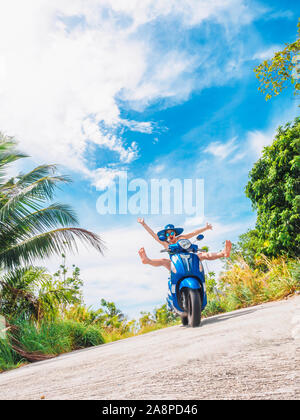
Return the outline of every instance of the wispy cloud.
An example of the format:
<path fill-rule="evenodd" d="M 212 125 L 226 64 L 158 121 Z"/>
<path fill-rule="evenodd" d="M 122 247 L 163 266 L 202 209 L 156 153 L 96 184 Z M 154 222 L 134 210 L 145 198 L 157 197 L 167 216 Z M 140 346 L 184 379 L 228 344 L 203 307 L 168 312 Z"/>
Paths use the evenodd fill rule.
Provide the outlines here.
<path fill-rule="evenodd" d="M 136 159 L 138 155 L 137 145 L 133 141 L 129 147 L 125 147 L 122 142 L 122 138 L 116 133 L 115 127 L 111 126 L 107 126 L 103 125 L 99 127 L 99 123 L 89 118 L 83 122 L 82 127 L 83 133 L 88 140 L 102 148 L 106 148 L 116 153 L 122 163 L 129 163 Z M 134 130 L 138 131 L 147 132 L 152 132 L 148 129 L 152 127 L 146 123 L 139 128 L 139 125 L 134 122 L 131 123 L 134 125 Z"/>
<path fill-rule="evenodd" d="M 36 159 L 60 163 L 75 171 L 86 173 L 91 169 L 85 155 L 89 144 L 115 152 L 114 162 L 129 163 L 138 157 L 138 145 L 130 140 L 130 131 L 151 134 L 154 122 L 125 119 L 121 116 L 121 103 L 125 102 L 135 109 L 141 110 L 158 100 L 166 100 L 170 104 L 186 100 L 194 89 L 201 89 L 234 76 L 232 70 L 219 70 L 218 62 L 223 61 L 222 49 L 211 48 L 211 41 L 197 50 L 188 48 L 171 37 L 165 44 L 158 41 L 157 35 L 160 25 L 153 25 L 153 32 L 150 37 L 146 25 L 154 21 L 171 27 L 175 24 L 179 33 L 186 36 L 190 29 L 210 20 L 225 30 L 228 50 L 237 43 L 237 27 L 248 24 L 260 13 L 258 9 L 248 7 L 246 1 L 236 0 L 186 0 L 154 1 L 88 0 L 84 2 L 78 0 L 26 1 L 11 0 L 0 5 L 0 126 L 2 130 L 19 138 L 22 148 Z"/>
<path fill-rule="evenodd" d="M 263 60 L 267 60 L 273 57 L 275 53 L 282 50 L 284 46 L 276 44 L 269 47 L 254 54 L 253 56 L 253 60 L 258 60 L 262 61 Z"/>
<path fill-rule="evenodd" d="M 236 150 L 238 146 L 237 147 L 236 141 L 237 137 L 232 138 L 232 139 L 225 143 L 217 142 L 213 142 L 208 145 L 204 150 L 205 153 L 209 153 L 222 160 L 226 158 L 230 155 Z"/>
<path fill-rule="evenodd" d="M 276 20 L 279 19 L 292 19 L 294 16 L 294 12 L 290 10 L 286 9 L 287 10 L 279 10 L 268 13 L 265 17 L 265 20 L 272 19 Z"/>
<path fill-rule="evenodd" d="M 250 150 L 251 150 L 258 156 L 260 155 L 264 147 L 270 145 L 273 141 L 276 130 L 277 129 L 273 128 L 271 129 L 266 131 L 266 132 L 255 130 L 256 131 L 251 131 L 247 134 L 248 144 L 250 146 Z"/>

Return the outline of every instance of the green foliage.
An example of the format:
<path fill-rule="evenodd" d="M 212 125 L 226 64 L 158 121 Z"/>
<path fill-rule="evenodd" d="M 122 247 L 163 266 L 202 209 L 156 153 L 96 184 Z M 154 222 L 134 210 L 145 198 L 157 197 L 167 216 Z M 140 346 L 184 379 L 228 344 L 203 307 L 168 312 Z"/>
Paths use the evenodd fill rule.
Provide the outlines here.
<path fill-rule="evenodd" d="M 155 309 L 154 312 L 155 322 L 161 325 L 167 325 L 176 322 L 178 317 L 172 312 L 169 311 L 166 304 L 165 304 L 160 307 Z"/>
<path fill-rule="evenodd" d="M 209 247 L 207 246 L 202 246 L 201 249 L 202 252 L 208 252 L 209 251 Z"/>
<path fill-rule="evenodd" d="M 215 273 L 214 272 L 210 272 L 206 274 L 205 278 L 206 290 L 207 294 L 210 294 L 214 293 L 214 289 L 216 286 L 217 285 L 215 277 Z"/>
<path fill-rule="evenodd" d="M 233 310 L 274 300 L 282 299 L 287 296 L 292 295 L 295 291 L 300 289 L 300 280 L 299 276 L 300 266 L 299 260 L 287 260 L 281 257 L 275 258 L 269 258 L 262 256 L 260 260 L 256 260 L 255 268 L 251 268 L 242 257 L 231 264 L 231 268 L 223 273 L 221 277 L 221 286 L 225 293 L 225 297 L 221 302 L 226 311 Z M 262 263 L 265 268 L 263 272 L 261 269 Z"/>
<path fill-rule="evenodd" d="M 0 372 L 18 367 L 23 363 L 25 362 L 25 360 L 13 350 L 8 340 L 4 338 L 0 338 Z"/>
<path fill-rule="evenodd" d="M 12 324 L 17 327 L 17 333 L 12 334 L 18 341 L 19 345 L 24 351 L 31 352 L 38 352 L 49 355 L 57 355 L 61 353 L 72 351 L 72 338 L 68 333 L 68 326 L 62 322 L 56 321 L 49 322 L 47 321 L 43 321 L 38 324 L 32 321 L 21 319 L 15 319 Z M 10 337 L 9 332 L 7 337 Z"/>
<path fill-rule="evenodd" d="M 207 317 L 221 313 L 230 311 L 266 302 L 280 299 L 293 294 L 300 289 L 300 265 L 299 260 L 287 260 L 281 257 L 277 258 L 268 258 L 264 256 L 255 259 L 251 267 L 240 254 L 236 254 L 228 263 L 226 269 L 222 274 L 217 285 L 212 275 L 207 278 L 207 291 L 208 303 L 203 313 L 203 317 Z"/>
<path fill-rule="evenodd" d="M 139 325 L 141 329 L 145 327 L 154 326 L 155 324 L 155 320 L 153 316 L 150 312 L 146 312 L 142 311 L 141 314 L 142 315 L 139 319 Z"/>
<path fill-rule="evenodd" d="M 300 120 L 298 116 L 293 124 L 289 123 L 284 128 L 280 127 L 272 145 L 265 147 L 262 156 L 255 164 L 249 175 L 250 179 L 246 187 L 246 195 L 251 199 L 253 206 L 257 211 L 257 220 L 255 229 L 242 236 L 240 241 L 242 253 L 249 259 L 262 254 L 270 256 L 286 255 L 293 258 L 299 255 L 300 249 L 299 219 L 300 209 L 300 159 L 299 155 L 300 147 Z"/>
<path fill-rule="evenodd" d="M 104 340 L 101 329 L 99 327 L 91 325 L 86 325 L 77 321 L 65 320 L 58 320 L 52 321 L 44 320 L 39 323 L 28 320 L 20 319 L 13 319 L 14 328 L 13 332 L 7 331 L 7 338 L 0 339 L 0 371 L 7 370 L 16 367 L 25 362 L 27 362 L 25 357 L 20 356 L 11 346 L 17 342 L 18 348 L 30 355 L 36 353 L 53 356 L 79 349 L 103 344 Z"/>
<path fill-rule="evenodd" d="M 84 229 L 72 227 L 79 223 L 73 211 L 69 206 L 58 203 L 48 204 L 53 198 L 55 189 L 58 185 L 71 181 L 65 176 L 57 175 L 57 169 L 55 165 L 42 165 L 25 174 L 20 174 L 14 178 L 9 179 L 6 175 L 9 164 L 26 156 L 17 152 L 15 148 L 15 143 L 11 137 L 7 137 L 0 133 L 0 268 L 9 269 L 24 264 L 30 264 L 34 258 L 44 258 L 59 253 L 63 250 L 77 250 L 76 238 L 81 240 L 95 247 L 98 251 L 102 252 L 102 244 L 100 238 L 95 234 Z"/>
<path fill-rule="evenodd" d="M 78 287 L 78 271 L 76 271 L 76 277 L 61 279 L 56 276 L 54 277 L 47 273 L 45 268 L 36 267 L 32 267 L 18 268 L 3 275 L 0 280 L 0 314 L 8 319 L 17 317 L 23 319 L 39 320 L 46 318 L 49 320 L 53 320 L 60 316 L 65 306 L 81 302 L 81 293 Z"/>
<path fill-rule="evenodd" d="M 236 261 L 236 259 L 242 256 L 250 267 L 255 268 L 255 260 L 258 250 L 263 245 L 263 241 L 260 239 L 258 231 L 256 229 L 252 229 L 241 235 L 240 235 L 236 245 L 235 246 L 230 259 L 231 262 Z"/>
<path fill-rule="evenodd" d="M 99 345 L 104 343 L 103 336 L 101 330 L 97 326 L 89 325 L 82 324 L 74 321 L 68 321 L 70 322 L 65 321 L 66 328 L 67 332 L 71 336 L 72 340 L 72 347 L 77 349 L 89 347 Z"/>
<path fill-rule="evenodd" d="M 101 299 L 101 306 L 103 311 L 104 317 L 103 315 L 102 321 L 106 327 L 119 328 L 120 328 L 122 324 L 125 320 L 124 314 L 116 307 L 115 303 L 104 300 L 106 299 Z"/>
<path fill-rule="evenodd" d="M 104 341 L 100 329 L 93 326 L 88 326 L 79 322 L 66 320 L 47 321 L 45 320 L 39 323 L 21 319 L 14 319 L 14 326 L 18 328 L 13 334 L 15 339 L 18 340 L 19 345 L 24 351 L 31 352 L 39 352 L 48 355 L 56 355 L 82 348 L 103 344 Z M 8 339 L 10 339 L 10 335 L 8 332 Z"/>
<path fill-rule="evenodd" d="M 256 76 L 260 83 L 259 91 L 265 94 L 265 99 L 269 100 L 272 96 L 276 96 L 291 84 L 294 86 L 294 94 L 299 93 L 300 87 L 299 79 L 300 77 L 300 70 L 299 66 L 300 60 L 299 53 L 300 55 L 300 21 L 299 19 L 298 28 L 298 36 L 296 41 L 290 44 L 286 44 L 286 47 L 281 51 L 275 53 L 274 57 L 270 60 L 266 60 L 254 69 Z"/>
<path fill-rule="evenodd" d="M 216 297 L 211 295 L 209 297 L 207 305 L 204 310 L 202 314 L 203 318 L 215 315 L 219 313 L 225 312 L 225 308 L 223 302 L 219 299 Z"/>
<path fill-rule="evenodd" d="M 59 268 L 59 269 L 55 274 L 54 272 L 54 277 L 58 278 L 60 282 L 61 283 L 65 285 L 66 287 L 70 288 L 75 291 L 77 291 L 78 299 L 78 300 L 82 302 L 83 298 L 82 299 L 81 287 L 83 286 L 83 282 L 80 278 L 80 271 L 79 267 L 78 267 L 73 264 L 72 267 L 72 272 L 71 276 L 67 276 L 68 272 L 68 268 L 66 266 L 66 258 L 65 254 L 62 254 L 62 263 Z"/>

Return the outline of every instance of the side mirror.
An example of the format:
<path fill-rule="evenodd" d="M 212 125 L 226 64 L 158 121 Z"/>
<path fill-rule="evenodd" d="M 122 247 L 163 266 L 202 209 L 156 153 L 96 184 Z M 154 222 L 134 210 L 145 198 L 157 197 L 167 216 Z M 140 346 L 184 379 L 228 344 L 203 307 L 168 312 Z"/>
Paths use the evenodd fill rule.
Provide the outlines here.
<path fill-rule="evenodd" d="M 204 239 L 204 235 L 201 234 L 199 235 L 195 238 L 199 241 L 202 241 L 200 240 Z"/>

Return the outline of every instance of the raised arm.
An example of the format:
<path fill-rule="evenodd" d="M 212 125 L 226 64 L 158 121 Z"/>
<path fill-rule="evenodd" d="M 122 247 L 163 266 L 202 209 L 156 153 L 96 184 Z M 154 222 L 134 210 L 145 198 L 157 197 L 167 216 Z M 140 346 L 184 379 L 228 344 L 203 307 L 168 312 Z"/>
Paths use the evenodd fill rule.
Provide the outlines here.
<path fill-rule="evenodd" d="M 145 222 L 143 218 L 138 218 L 137 220 L 145 229 L 156 241 L 166 248 L 169 245 L 165 242 L 160 240 L 159 239 L 157 235 Z"/>
<path fill-rule="evenodd" d="M 190 233 L 185 234 L 181 235 L 180 234 L 180 238 L 185 239 L 191 239 L 193 237 L 198 235 L 203 232 L 207 230 L 212 230 L 212 225 L 208 223 L 206 223 L 206 226 L 202 228 L 196 230 Z"/>

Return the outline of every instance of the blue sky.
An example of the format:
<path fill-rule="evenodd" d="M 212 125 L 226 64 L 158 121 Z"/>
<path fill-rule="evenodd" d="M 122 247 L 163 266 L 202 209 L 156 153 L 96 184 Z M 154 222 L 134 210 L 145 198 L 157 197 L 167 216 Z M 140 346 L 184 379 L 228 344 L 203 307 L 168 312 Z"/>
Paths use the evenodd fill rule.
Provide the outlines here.
<path fill-rule="evenodd" d="M 191 0 L 151 0 L 139 1 L 103 0 L 40 2 L 29 1 L 24 4 L 14 0 L 0 6 L 0 81 L 0 129 L 19 139 L 20 147 L 33 157 L 21 169 L 44 162 L 61 164 L 62 172 L 71 174 L 74 182 L 58 194 L 58 199 L 73 205 L 79 216 L 81 225 L 102 235 L 109 249 L 103 258 L 82 247 L 78 256 L 68 256 L 68 264 L 75 263 L 81 266 L 86 302 L 97 306 L 102 297 L 115 301 L 128 316 L 135 316 L 142 310 L 149 310 L 164 302 L 168 272 L 140 265 L 136 250 L 144 244 L 150 256 L 159 257 L 159 247 L 137 224 L 135 215 L 100 216 L 96 210 L 96 201 L 103 190 L 121 170 L 126 170 L 130 179 L 141 177 L 147 181 L 153 178 L 203 178 L 205 183 L 205 220 L 213 224 L 214 230 L 206 235 L 205 242 L 213 249 L 219 250 L 225 238 L 234 240 L 255 223 L 255 217 L 244 191 L 249 171 L 259 156 L 263 147 L 271 142 L 277 127 L 294 118 L 299 109 L 290 89 L 267 103 L 260 92 L 252 68 L 288 43 L 295 40 L 300 6 L 295 1 Z M 146 220 L 155 230 L 170 222 L 192 230 L 198 227 L 199 220 L 185 215 L 169 216 L 144 215 Z M 220 272 L 221 263 L 209 263 L 208 269 Z M 51 270 L 55 269 L 59 259 L 54 258 L 46 263 Z"/>

